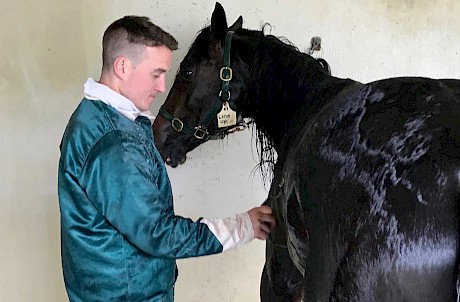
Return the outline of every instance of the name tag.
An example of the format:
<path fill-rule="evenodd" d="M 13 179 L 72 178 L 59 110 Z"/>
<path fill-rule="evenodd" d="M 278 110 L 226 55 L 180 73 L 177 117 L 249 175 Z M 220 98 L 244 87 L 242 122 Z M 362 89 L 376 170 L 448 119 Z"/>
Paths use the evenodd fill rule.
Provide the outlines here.
<path fill-rule="evenodd" d="M 217 114 L 218 126 L 220 128 L 237 125 L 236 124 L 236 120 L 237 120 L 236 116 L 236 112 L 230 108 L 228 102 L 224 102 L 222 108 L 222 110 Z"/>

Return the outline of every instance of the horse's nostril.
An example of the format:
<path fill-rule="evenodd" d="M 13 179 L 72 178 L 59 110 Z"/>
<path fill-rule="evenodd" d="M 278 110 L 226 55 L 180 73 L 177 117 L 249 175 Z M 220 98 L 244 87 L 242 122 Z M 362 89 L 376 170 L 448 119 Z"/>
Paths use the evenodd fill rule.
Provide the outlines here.
<path fill-rule="evenodd" d="M 186 162 L 186 157 L 184 154 L 184 158 L 183 156 L 179 161 L 179 164 L 182 164 Z"/>

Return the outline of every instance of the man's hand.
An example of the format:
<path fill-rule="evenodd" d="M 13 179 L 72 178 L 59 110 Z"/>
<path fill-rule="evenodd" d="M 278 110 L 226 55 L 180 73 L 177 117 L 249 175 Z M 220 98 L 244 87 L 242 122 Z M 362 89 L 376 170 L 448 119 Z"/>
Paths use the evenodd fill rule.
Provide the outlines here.
<path fill-rule="evenodd" d="M 254 233 L 255 238 L 262 240 L 266 240 L 271 230 L 275 227 L 276 221 L 275 217 L 272 215 L 272 211 L 271 207 L 264 205 L 254 208 L 248 211 L 249 216 L 253 227 Z"/>

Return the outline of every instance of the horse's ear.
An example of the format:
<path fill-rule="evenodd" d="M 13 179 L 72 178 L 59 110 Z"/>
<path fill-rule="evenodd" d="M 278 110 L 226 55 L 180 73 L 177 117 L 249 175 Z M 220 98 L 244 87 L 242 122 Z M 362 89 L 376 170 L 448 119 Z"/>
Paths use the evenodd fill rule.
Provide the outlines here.
<path fill-rule="evenodd" d="M 240 17 L 234 22 L 234 24 L 229 27 L 230 32 L 231 31 L 235 31 L 242 28 L 243 20 L 242 16 L 238 16 Z"/>
<path fill-rule="evenodd" d="M 227 26 L 226 15 L 224 10 L 222 6 L 219 2 L 216 2 L 214 11 L 213 11 L 211 19 L 211 37 L 214 42 L 223 42 L 225 38 L 227 31 Z"/>

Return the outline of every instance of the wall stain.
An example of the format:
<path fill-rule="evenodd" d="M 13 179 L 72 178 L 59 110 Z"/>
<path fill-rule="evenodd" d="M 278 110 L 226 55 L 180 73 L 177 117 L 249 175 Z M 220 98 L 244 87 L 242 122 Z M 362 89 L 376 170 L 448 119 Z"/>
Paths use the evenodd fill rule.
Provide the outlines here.
<path fill-rule="evenodd" d="M 448 22 L 458 28 L 458 21 L 455 26 L 452 22 L 452 20 L 456 14 L 452 13 L 456 11 L 460 14 L 460 1 L 456 0 L 380 0 L 379 3 L 381 16 L 390 22 L 399 25 L 407 30 L 415 31 L 418 29 L 435 29 L 437 28 L 444 29 L 448 26 Z"/>

